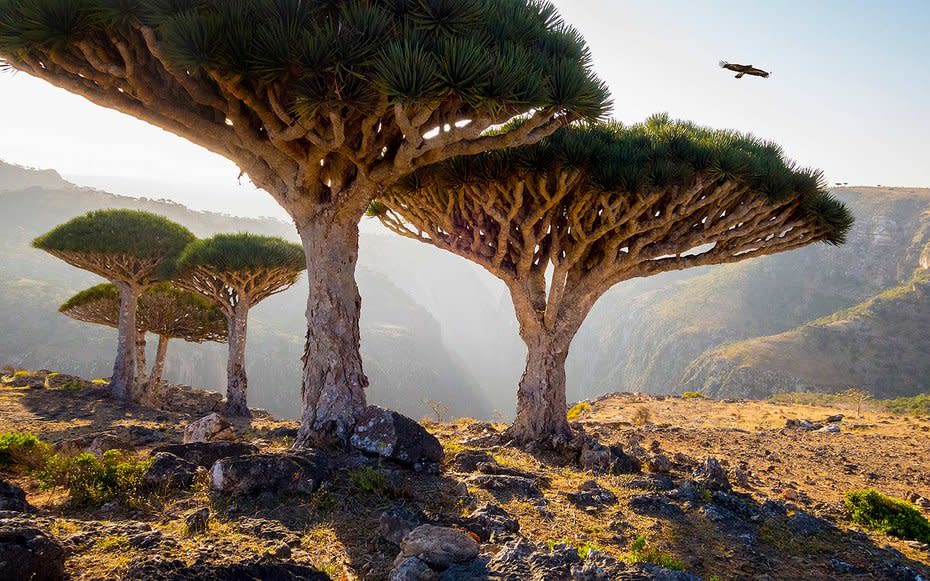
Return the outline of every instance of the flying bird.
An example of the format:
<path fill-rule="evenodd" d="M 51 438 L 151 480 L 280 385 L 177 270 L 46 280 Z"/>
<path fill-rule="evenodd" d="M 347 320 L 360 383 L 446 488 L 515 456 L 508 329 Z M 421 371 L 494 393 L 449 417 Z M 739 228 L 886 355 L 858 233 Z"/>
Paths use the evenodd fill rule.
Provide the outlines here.
<path fill-rule="evenodd" d="M 746 65 L 731 63 L 724 61 L 720 61 L 719 65 L 722 68 L 736 72 L 735 78 L 739 79 L 746 75 L 756 76 L 764 78 L 769 78 L 770 73 L 761 69 L 756 68 L 751 65 Z"/>

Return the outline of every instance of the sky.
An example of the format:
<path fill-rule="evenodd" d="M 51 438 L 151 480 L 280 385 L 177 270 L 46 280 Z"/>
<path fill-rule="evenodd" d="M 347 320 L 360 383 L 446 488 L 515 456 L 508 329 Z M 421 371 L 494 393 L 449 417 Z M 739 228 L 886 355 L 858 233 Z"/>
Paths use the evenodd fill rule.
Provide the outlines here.
<path fill-rule="evenodd" d="M 631 124 L 659 111 L 706 125 L 750 132 L 781 144 L 789 155 L 803 165 L 821 168 L 830 182 L 869 185 L 930 187 L 930 35 L 925 33 L 930 16 L 929 0 L 781 0 L 777 3 L 759 0 L 554 0 L 566 21 L 580 30 L 593 51 L 596 70 L 614 92 L 614 118 Z M 192 207 L 248 216 L 267 215 L 285 217 L 268 195 L 255 191 L 231 162 L 141 121 L 104 109 L 23 74 L 0 74 L 0 159 L 27 166 L 56 169 L 73 182 L 121 193 L 173 199 Z M 716 65 L 721 60 L 754 65 L 772 71 L 772 78 L 737 78 Z"/>

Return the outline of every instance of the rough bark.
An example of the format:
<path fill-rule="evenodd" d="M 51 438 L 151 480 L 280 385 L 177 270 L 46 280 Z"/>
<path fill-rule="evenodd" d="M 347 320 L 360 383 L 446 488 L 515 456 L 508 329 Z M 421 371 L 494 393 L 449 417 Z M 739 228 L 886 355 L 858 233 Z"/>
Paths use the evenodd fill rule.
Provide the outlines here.
<path fill-rule="evenodd" d="M 170 337 L 163 335 L 159 335 L 156 352 L 156 357 L 152 367 L 151 374 L 147 382 L 146 393 L 146 398 L 147 402 L 156 407 L 160 407 L 163 403 L 162 380 Z"/>
<path fill-rule="evenodd" d="M 146 337 L 144 331 L 137 331 L 135 341 L 135 347 L 136 351 L 135 355 L 136 359 L 136 380 L 143 383 L 147 381 L 146 345 Z"/>
<path fill-rule="evenodd" d="M 355 278 L 358 249 L 358 223 L 362 214 L 361 210 L 349 216 L 333 217 L 322 215 L 309 222 L 298 225 L 307 260 L 309 284 L 309 294 L 306 313 L 308 324 L 307 338 L 303 359 L 304 365 L 302 387 L 303 410 L 301 426 L 295 443 L 296 447 L 345 443 L 366 406 L 365 389 L 369 382 L 364 373 L 359 349 L 360 343 L 359 321 L 361 300 Z"/>
<path fill-rule="evenodd" d="M 526 367 L 519 383 L 515 421 L 509 429 L 509 436 L 518 444 L 552 442 L 560 437 L 569 437 L 571 432 L 566 416 L 567 411 L 565 363 L 571 338 L 552 331 L 540 330 L 528 333 L 522 333 L 527 349 Z"/>
<path fill-rule="evenodd" d="M 247 377 L 245 367 L 245 355 L 248 311 L 250 306 L 245 297 L 240 296 L 240 300 L 235 306 L 229 319 L 227 378 L 227 397 L 226 414 L 230 416 L 245 417 L 250 415 L 247 404 Z"/>
<path fill-rule="evenodd" d="M 118 339 L 117 354 L 110 383 L 110 389 L 113 396 L 118 399 L 136 398 L 140 395 L 136 391 L 136 314 L 140 289 L 126 283 L 117 283 L 120 293 L 120 308 L 118 326 Z"/>

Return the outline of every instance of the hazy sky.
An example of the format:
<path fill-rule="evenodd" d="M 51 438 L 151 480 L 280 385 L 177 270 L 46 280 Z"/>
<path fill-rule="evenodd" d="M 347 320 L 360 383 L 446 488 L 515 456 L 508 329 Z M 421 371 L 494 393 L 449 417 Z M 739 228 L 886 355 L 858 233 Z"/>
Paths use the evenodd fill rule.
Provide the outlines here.
<path fill-rule="evenodd" d="M 777 2 L 711 0 L 695 1 L 555 0 L 566 20 L 581 30 L 594 52 L 598 72 L 609 84 L 615 97 L 615 118 L 632 123 L 659 111 L 705 124 L 748 131 L 781 143 L 789 154 L 803 164 L 822 168 L 831 182 L 930 187 L 930 10 L 928 0 L 781 0 Z M 172 198 L 197 208 L 253 215 L 281 214 L 270 198 L 237 183 L 238 170 L 229 162 L 169 134 L 118 113 L 102 109 L 23 74 L 0 74 L 0 160 L 58 170 L 74 181 L 134 193 Z M 720 59 L 755 65 L 774 72 L 770 79 L 748 78 L 737 80 L 716 66 Z M 128 177 L 117 183 L 98 176 Z"/>

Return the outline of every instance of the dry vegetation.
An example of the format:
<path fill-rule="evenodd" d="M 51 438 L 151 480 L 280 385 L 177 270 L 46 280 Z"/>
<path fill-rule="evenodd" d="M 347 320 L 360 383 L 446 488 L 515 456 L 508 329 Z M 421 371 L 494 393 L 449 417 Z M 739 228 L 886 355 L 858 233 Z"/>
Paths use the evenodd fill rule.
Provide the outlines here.
<path fill-rule="evenodd" d="M 378 535 L 378 520 L 384 509 L 399 505 L 420 509 L 430 516 L 462 517 L 483 500 L 499 504 L 519 520 L 522 535 L 542 544 L 570 543 L 583 554 L 596 549 L 630 561 L 649 559 L 677 565 L 706 579 L 839 579 L 829 563 L 834 559 L 867 569 L 878 559 L 888 559 L 886 545 L 901 553 L 896 559 L 924 576 L 930 573 L 930 551 L 876 532 L 856 532 L 841 504 L 845 491 L 869 487 L 903 499 L 914 492 L 930 498 L 930 417 L 904 416 L 866 408 L 859 419 L 849 410 L 789 401 L 722 403 L 703 399 L 616 395 L 595 400 L 572 410 L 578 421 L 604 442 L 660 451 L 674 460 L 671 476 L 677 479 L 691 476 L 683 461 L 717 457 L 731 471 L 739 465 L 749 474 L 749 487 L 734 486 L 737 493 L 758 506 L 772 499 L 785 501 L 789 514 L 802 510 L 830 522 L 827 530 L 806 539 L 767 519 L 753 526 L 751 543 L 699 508 L 668 515 L 644 514 L 632 507 L 635 498 L 652 492 L 659 476 L 648 474 L 594 475 L 551 458 L 498 445 L 492 436 L 504 426 L 464 420 L 426 424 L 446 448 L 447 462 L 442 475 L 430 476 L 362 460 L 342 462 L 334 480 L 312 497 L 211 498 L 202 478 L 189 493 L 152 495 L 141 507 L 108 506 L 92 508 L 72 506 L 62 489 L 43 490 L 30 474 L 5 475 L 24 488 L 57 537 L 71 539 L 76 549 L 67 566 L 75 580 L 121 579 L 132 561 L 157 555 L 192 563 L 200 559 L 239 559 L 269 554 L 318 567 L 336 579 L 385 579 L 397 549 Z M 82 389 L 0 387 L 0 432 L 29 431 L 52 443 L 90 433 L 138 426 L 161 431 L 167 442 L 180 440 L 180 430 L 189 417 L 137 407 L 121 408 L 110 401 L 104 388 L 86 384 Z M 484 450 L 504 467 L 532 473 L 544 494 L 545 502 L 469 486 L 467 498 L 454 465 L 457 453 Z M 279 428 L 294 428 L 294 423 L 259 417 L 236 424 L 241 435 L 264 449 L 284 449 L 291 440 Z M 594 509 L 578 508 L 565 496 L 592 478 L 619 498 L 618 504 Z M 837 413 L 847 414 L 839 434 L 783 429 L 788 418 L 819 420 Z M 155 551 L 131 544 L 133 522 L 147 524 L 167 538 Z M 206 505 L 214 514 L 206 534 L 188 537 L 183 517 Z M 255 535 L 248 519 L 258 519 L 264 531 L 280 531 L 278 538 Z M 135 447 L 141 457 L 153 445 Z M 493 540 L 483 550 L 496 551 Z"/>

